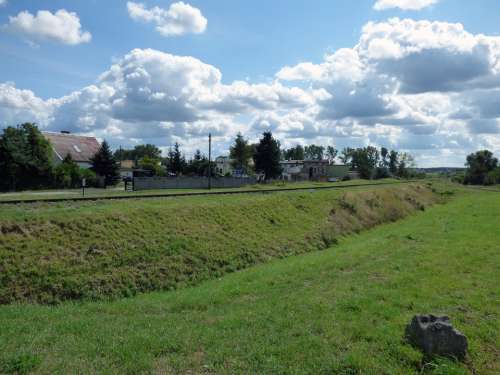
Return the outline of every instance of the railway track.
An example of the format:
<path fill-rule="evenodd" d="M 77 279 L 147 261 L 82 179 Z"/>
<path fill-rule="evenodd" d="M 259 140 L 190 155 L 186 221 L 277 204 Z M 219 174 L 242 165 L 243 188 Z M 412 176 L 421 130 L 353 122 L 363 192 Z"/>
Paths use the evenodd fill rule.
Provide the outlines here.
<path fill-rule="evenodd" d="M 224 195 L 247 194 L 263 194 L 279 192 L 296 191 L 326 190 L 329 189 L 341 189 L 357 187 L 374 186 L 381 186 L 405 184 L 417 182 L 414 180 L 410 181 L 406 181 L 379 183 L 354 184 L 325 186 L 306 187 L 279 188 L 256 190 L 250 189 L 246 190 L 224 191 L 215 191 L 175 193 L 156 194 L 146 195 L 128 195 L 106 196 L 86 197 L 48 198 L 5 200 L 0 200 L 0 205 L 15 204 L 48 203 L 71 202 L 81 202 L 107 200 L 145 199 L 202 196 Z"/>

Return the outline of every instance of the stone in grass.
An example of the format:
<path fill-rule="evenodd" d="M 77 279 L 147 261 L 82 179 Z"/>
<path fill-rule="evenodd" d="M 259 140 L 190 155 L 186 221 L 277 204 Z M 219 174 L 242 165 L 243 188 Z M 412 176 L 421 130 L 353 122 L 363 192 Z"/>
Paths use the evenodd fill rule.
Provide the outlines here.
<path fill-rule="evenodd" d="M 405 334 L 406 338 L 410 344 L 424 352 L 428 357 L 437 356 L 450 357 L 458 359 L 464 359 L 468 346 L 467 337 L 454 328 L 451 323 L 449 317 L 445 316 L 437 316 L 430 314 L 428 315 L 416 315 L 408 325 Z"/>

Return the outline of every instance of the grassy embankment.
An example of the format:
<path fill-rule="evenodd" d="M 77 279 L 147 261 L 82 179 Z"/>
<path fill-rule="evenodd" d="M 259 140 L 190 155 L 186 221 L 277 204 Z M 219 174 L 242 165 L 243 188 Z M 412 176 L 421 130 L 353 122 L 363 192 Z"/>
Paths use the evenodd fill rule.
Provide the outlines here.
<path fill-rule="evenodd" d="M 296 256 L 262 265 L 190 288 L 169 292 L 157 292 L 111 302 L 64 303 L 58 306 L 14 305 L 0 307 L 0 368 L 5 372 L 26 371 L 42 374 L 90 373 L 127 374 L 151 373 L 164 374 L 384 374 L 495 374 L 499 373 L 500 329 L 499 275 L 500 257 L 500 195 L 492 192 L 465 191 L 455 195 L 448 204 L 435 206 L 396 223 L 381 226 L 357 235 L 339 238 L 339 244 L 324 251 Z M 465 364 L 442 360 L 424 363 L 421 354 L 404 343 L 402 337 L 405 325 L 414 314 L 423 312 L 444 313 L 450 315 L 454 324 L 469 337 L 470 353 Z M 280 213 L 268 216 L 267 222 L 310 225 L 301 212 L 326 215 L 321 217 L 328 223 L 331 201 L 316 208 L 318 194 L 273 197 L 285 204 Z M 97 207 L 62 207 L 52 220 L 75 211 L 95 211 Z M 207 215 L 207 208 L 231 204 L 206 202 L 199 215 Z M 216 228 L 223 231 L 225 223 L 212 212 Z M 259 204 L 266 197 L 252 198 L 239 204 Z M 130 207 L 130 212 L 150 212 L 151 207 Z M 181 206 L 173 210 L 179 219 L 187 214 Z M 112 212 L 117 208 L 101 207 L 99 216 Z M 301 217 L 296 220 L 288 217 L 290 210 Z M 355 201 L 359 210 L 367 208 L 359 201 Z M 251 217 L 265 218 L 258 210 Z M 30 217 L 18 220 L 26 226 Z M 41 216 L 39 223 L 46 223 L 47 217 Z M 302 225 L 291 228 L 301 231 Z M 318 241 L 315 234 L 309 240 Z M 47 261 L 42 256 L 41 267 Z M 269 246 L 277 241 L 270 238 Z"/>
<path fill-rule="evenodd" d="M 140 292 L 171 289 L 196 283 L 273 259 L 325 248 L 335 243 L 340 236 L 382 223 L 399 219 L 436 201 L 436 195 L 423 185 L 414 184 L 391 187 L 367 187 L 346 191 L 321 191 L 232 196 L 190 197 L 179 199 L 166 199 L 25 205 L 3 207 L 0 216 L 0 304 L 16 301 L 34 301 L 44 303 L 52 303 L 70 299 L 91 299 L 130 296 Z"/>
<path fill-rule="evenodd" d="M 111 187 L 107 189 L 87 188 L 85 191 L 85 197 L 90 198 L 100 198 L 153 196 L 170 194 L 189 193 L 224 192 L 228 191 L 233 192 L 245 190 L 249 190 L 262 191 L 281 188 L 304 188 L 317 187 L 340 186 L 356 184 L 382 184 L 401 181 L 394 179 L 383 179 L 381 180 L 355 180 L 335 182 L 312 182 L 308 181 L 302 182 L 275 182 L 267 184 L 260 184 L 244 186 L 240 188 L 221 188 L 209 190 L 207 189 L 158 189 L 130 192 L 132 191 L 124 191 L 124 187 Z M 8 201 L 27 200 L 36 200 L 82 198 L 82 189 L 54 189 L 52 190 L 38 190 L 4 193 L 0 193 L 0 202 Z"/>

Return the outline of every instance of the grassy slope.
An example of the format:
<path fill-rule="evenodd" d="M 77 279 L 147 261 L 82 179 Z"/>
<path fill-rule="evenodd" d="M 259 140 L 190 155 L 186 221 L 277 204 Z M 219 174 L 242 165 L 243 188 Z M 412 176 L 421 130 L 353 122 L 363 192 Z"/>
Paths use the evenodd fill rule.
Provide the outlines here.
<path fill-rule="evenodd" d="M 40 374 L 91 373 L 136 374 L 140 373 L 239 374 L 413 374 L 425 370 L 432 374 L 460 374 L 474 371 L 478 374 L 497 374 L 500 370 L 498 355 L 500 348 L 500 296 L 498 287 L 500 259 L 500 196 L 490 192 L 465 192 L 445 205 L 439 205 L 399 222 L 382 226 L 341 240 L 340 244 L 327 250 L 289 258 L 229 275 L 221 279 L 207 282 L 197 287 L 165 293 L 153 293 L 119 301 L 77 304 L 66 303 L 56 307 L 25 305 L 0 306 L 0 368 L 10 371 L 34 368 Z M 450 315 L 454 324 L 469 337 L 470 355 L 465 366 L 443 360 L 422 365 L 420 354 L 402 342 L 404 327 L 413 314 L 423 312 L 445 313 Z"/>
<path fill-rule="evenodd" d="M 266 190 L 280 188 L 303 188 L 316 187 L 339 186 L 355 184 L 366 184 L 400 182 L 396 179 L 389 178 L 380 180 L 358 180 L 342 181 L 333 183 L 329 182 L 313 182 L 309 181 L 301 182 L 277 182 L 266 184 L 260 184 L 244 186 L 240 188 L 227 188 L 211 189 L 212 192 L 236 191 L 241 190 Z M 208 189 L 159 189 L 129 192 L 124 191 L 124 188 L 116 188 L 104 189 L 88 188 L 85 192 L 85 197 L 91 197 L 148 196 L 183 193 L 193 193 L 208 192 Z M 0 201 L 25 200 L 40 199 L 38 200 L 51 199 L 79 198 L 82 197 L 82 189 L 65 189 L 61 190 L 28 191 L 11 193 L 0 193 Z"/>
<path fill-rule="evenodd" d="M 396 220 L 435 201 L 435 195 L 427 188 L 407 184 L 394 187 L 365 187 L 348 192 L 336 191 L 299 192 L 252 196 L 191 197 L 178 199 L 135 200 L 131 201 L 57 204 L 11 207 L 0 214 L 0 303 L 25 300 L 49 303 L 70 299 L 96 299 L 105 296 L 117 297 L 134 295 L 138 292 L 170 289 L 191 284 L 273 259 L 324 248 L 338 240 L 339 236 L 384 222 Z"/>

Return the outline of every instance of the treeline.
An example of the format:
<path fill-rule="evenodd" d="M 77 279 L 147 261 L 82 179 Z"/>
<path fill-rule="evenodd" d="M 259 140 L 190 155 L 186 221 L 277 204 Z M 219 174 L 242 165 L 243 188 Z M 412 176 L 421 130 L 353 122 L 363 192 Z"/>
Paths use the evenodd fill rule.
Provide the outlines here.
<path fill-rule="evenodd" d="M 42 134 L 35 124 L 26 123 L 15 127 L 8 127 L 4 129 L 0 139 L 0 191 L 12 191 L 28 189 L 55 188 L 75 188 L 81 186 L 82 179 L 86 180 L 87 186 L 108 185 L 116 183 L 119 179 L 119 165 L 115 160 L 107 143 L 103 142 L 99 151 L 91 160 L 92 167 L 89 169 L 81 168 L 72 160 L 71 155 L 67 155 L 60 164 L 55 165 L 53 158 L 53 152 L 50 143 Z"/>
<path fill-rule="evenodd" d="M 163 157 L 160 149 L 152 144 L 138 145 L 131 149 L 119 149 L 115 151 L 114 156 L 118 161 L 131 160 L 134 162 L 134 166 L 148 172 L 149 175 L 156 176 L 164 176 L 168 175 L 175 176 L 181 175 L 200 176 L 207 176 L 209 172 L 209 165 L 212 169 L 212 175 L 215 171 L 215 162 L 209 163 L 208 157 L 199 150 L 197 150 L 192 158 L 188 160 L 182 152 L 179 143 L 176 142 L 173 147 L 169 149 L 166 157 Z"/>
<path fill-rule="evenodd" d="M 453 180 L 464 184 L 479 185 L 489 185 L 500 184 L 500 167 L 498 159 L 494 156 L 492 152 L 488 150 L 481 150 L 467 156 L 465 165 L 467 170 L 463 173 L 460 173 L 454 176 Z"/>
<path fill-rule="evenodd" d="M 113 154 L 107 142 L 103 142 L 99 151 L 91 160 L 91 169 L 80 168 L 68 154 L 61 163 L 55 166 L 51 145 L 34 124 L 27 123 L 19 126 L 4 129 L 0 141 L 0 191 L 13 190 L 47 188 L 71 188 L 80 187 L 84 178 L 89 186 L 106 186 L 115 184 L 119 179 L 120 160 L 132 160 L 135 168 L 139 168 L 154 176 L 174 176 L 185 175 L 200 176 L 215 175 L 215 161 L 210 162 L 207 157 L 199 149 L 188 161 L 176 142 L 164 158 L 160 149 L 150 144 L 136 146 L 132 149 L 118 149 Z M 361 178 L 371 179 L 395 176 L 405 178 L 412 177 L 413 160 L 410 155 L 383 148 L 379 150 L 371 146 L 356 149 L 346 148 L 340 152 L 332 146 L 300 145 L 287 149 L 281 149 L 279 141 L 274 138 L 271 132 L 264 132 L 258 143 L 252 145 L 239 133 L 230 148 L 230 156 L 233 169 L 240 175 L 260 174 L 266 180 L 280 178 L 282 171 L 280 160 L 320 160 L 327 159 L 334 163 L 337 156 L 345 164 L 349 165 L 351 169 L 359 172 Z"/>
<path fill-rule="evenodd" d="M 340 152 L 332 146 L 300 145 L 287 149 L 280 149 L 280 142 L 274 139 L 270 132 L 265 132 L 258 144 L 249 144 L 242 135 L 238 134 L 233 145 L 230 150 L 230 155 L 234 168 L 240 169 L 249 174 L 253 172 L 264 173 L 265 179 L 278 178 L 281 174 L 280 160 L 328 160 L 333 164 L 338 156 L 342 163 L 348 165 L 350 169 L 358 172 L 361 178 L 368 179 L 377 179 L 391 177 L 409 178 L 418 176 L 414 169 L 414 160 L 410 154 L 393 150 L 382 147 L 380 150 L 372 146 L 361 148 L 345 148 Z M 250 168 L 250 162 L 253 158 L 254 168 Z"/>

